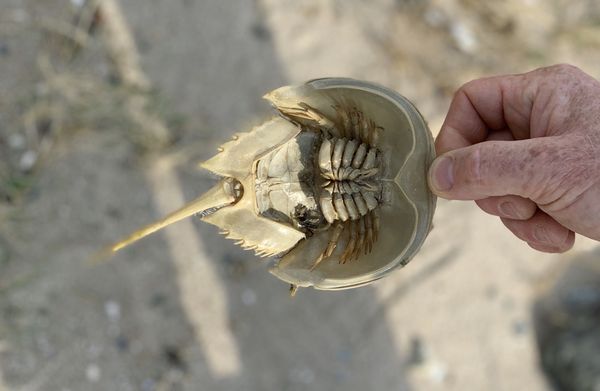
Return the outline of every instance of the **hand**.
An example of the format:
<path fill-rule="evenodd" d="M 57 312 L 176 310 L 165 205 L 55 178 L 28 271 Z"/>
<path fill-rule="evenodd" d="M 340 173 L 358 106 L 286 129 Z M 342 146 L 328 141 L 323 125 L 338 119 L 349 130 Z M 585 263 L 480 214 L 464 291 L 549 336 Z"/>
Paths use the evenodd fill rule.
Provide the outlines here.
<path fill-rule="evenodd" d="M 486 212 L 500 217 L 506 227 L 533 248 L 545 252 L 563 252 L 573 247 L 575 232 L 600 241 L 600 82 L 575 67 L 567 65 L 556 65 L 523 74 L 493 77 L 475 80 L 464 85 L 456 92 L 436 143 L 438 156 L 429 170 L 429 184 L 434 193 L 446 199 L 473 200 Z"/>

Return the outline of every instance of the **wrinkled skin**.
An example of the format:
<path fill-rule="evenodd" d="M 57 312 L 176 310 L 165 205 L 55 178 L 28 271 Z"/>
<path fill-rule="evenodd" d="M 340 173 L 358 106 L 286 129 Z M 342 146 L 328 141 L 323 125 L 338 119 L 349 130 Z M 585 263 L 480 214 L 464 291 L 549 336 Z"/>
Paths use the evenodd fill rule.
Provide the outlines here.
<path fill-rule="evenodd" d="M 473 200 L 486 212 L 500 217 L 507 228 L 535 249 L 546 252 L 564 252 L 572 247 L 576 233 L 600 241 L 600 82 L 575 67 L 568 65 L 556 65 L 523 74 L 492 77 L 472 81 L 464 85 L 456 92 L 436 143 L 438 157 L 432 165 L 429 174 L 429 183 L 433 192 L 444 199 Z"/>

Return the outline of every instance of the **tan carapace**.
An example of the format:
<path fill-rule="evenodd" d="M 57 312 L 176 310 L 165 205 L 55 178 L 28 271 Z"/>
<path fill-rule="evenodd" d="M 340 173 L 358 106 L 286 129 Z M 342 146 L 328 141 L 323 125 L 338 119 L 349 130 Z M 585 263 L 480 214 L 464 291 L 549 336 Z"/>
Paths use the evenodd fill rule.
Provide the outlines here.
<path fill-rule="evenodd" d="M 406 264 L 422 242 L 429 230 L 435 202 L 424 181 L 426 168 L 433 157 L 431 138 L 424 122 L 416 110 L 407 100 L 391 91 L 373 84 L 347 79 L 319 79 L 300 86 L 283 87 L 265 95 L 280 114 L 248 132 L 235 135 L 232 140 L 221 146 L 217 155 L 200 165 L 224 178 L 213 189 L 162 220 L 140 230 L 110 248 L 113 253 L 155 231 L 186 217 L 194 215 L 220 228 L 221 232 L 244 248 L 254 250 L 259 256 L 278 256 L 272 271 L 277 277 L 290 283 L 294 293 L 297 286 L 314 286 L 321 289 L 339 289 L 362 285 L 381 277 L 395 266 Z M 397 238 L 392 234 L 380 235 L 382 222 L 388 224 L 387 229 L 396 226 Z M 407 167 L 422 172 L 402 172 Z M 412 188 L 407 191 L 403 190 L 403 181 Z M 418 149 L 419 142 L 425 146 Z"/>

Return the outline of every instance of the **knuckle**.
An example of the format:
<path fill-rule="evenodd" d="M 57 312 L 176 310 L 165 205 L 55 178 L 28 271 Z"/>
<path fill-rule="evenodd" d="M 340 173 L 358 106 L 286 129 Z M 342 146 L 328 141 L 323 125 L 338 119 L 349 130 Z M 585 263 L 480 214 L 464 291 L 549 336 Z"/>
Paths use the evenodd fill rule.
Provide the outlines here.
<path fill-rule="evenodd" d="M 452 97 L 452 102 L 456 101 L 462 97 L 466 96 L 465 89 L 465 84 L 464 84 L 458 88 L 454 93 Z"/>
<path fill-rule="evenodd" d="M 571 64 L 565 63 L 556 64 L 546 67 L 538 69 L 545 73 L 552 73 L 558 75 L 567 75 L 582 74 L 583 72 L 581 69 Z"/>
<path fill-rule="evenodd" d="M 545 87 L 551 90 L 557 90 L 561 95 L 570 96 L 575 93 L 572 89 L 578 86 L 587 75 L 579 68 L 570 64 L 562 63 L 538 69 L 534 72 L 535 78 L 540 86 Z"/>
<path fill-rule="evenodd" d="M 482 79 L 475 79 L 469 81 L 465 83 L 456 91 L 455 96 L 457 96 L 463 94 L 468 96 L 468 93 L 474 89 L 479 84 Z"/>
<path fill-rule="evenodd" d="M 453 96 L 453 100 L 455 100 L 459 98 L 464 97 L 468 99 L 469 93 L 476 89 L 477 87 L 480 83 L 482 79 L 474 79 L 463 84 L 456 90 Z"/>
<path fill-rule="evenodd" d="M 570 73 L 581 72 L 579 68 L 571 64 L 565 63 L 560 63 L 553 66 L 556 71 L 560 73 Z"/>

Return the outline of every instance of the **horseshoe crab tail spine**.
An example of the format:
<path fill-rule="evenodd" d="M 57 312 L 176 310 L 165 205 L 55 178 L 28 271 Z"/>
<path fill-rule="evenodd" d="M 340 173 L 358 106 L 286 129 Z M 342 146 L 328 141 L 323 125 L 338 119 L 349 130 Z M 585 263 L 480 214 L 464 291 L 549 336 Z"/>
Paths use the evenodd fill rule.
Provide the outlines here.
<path fill-rule="evenodd" d="M 243 189 L 241 183 L 234 178 L 228 177 L 223 179 L 211 189 L 199 197 L 163 218 L 136 231 L 124 239 L 116 243 L 104 250 L 101 254 L 105 256 L 110 256 L 122 249 L 155 232 L 190 216 L 197 215 L 201 218 L 205 217 L 224 207 L 235 204 L 243 195 Z"/>

